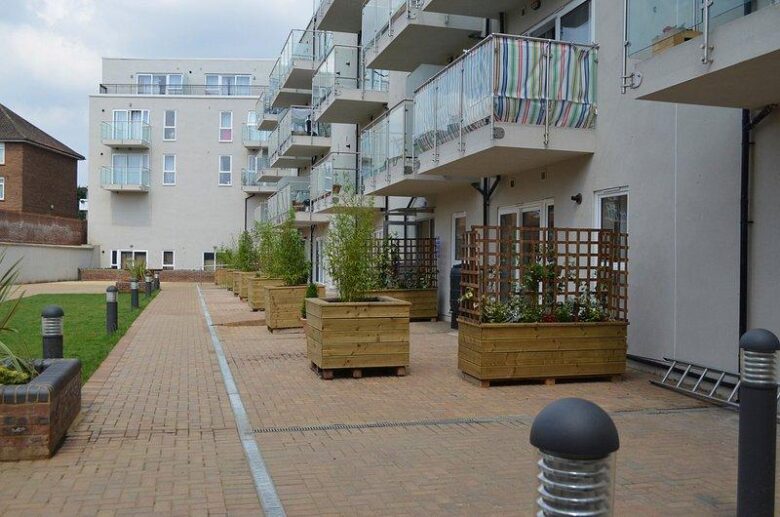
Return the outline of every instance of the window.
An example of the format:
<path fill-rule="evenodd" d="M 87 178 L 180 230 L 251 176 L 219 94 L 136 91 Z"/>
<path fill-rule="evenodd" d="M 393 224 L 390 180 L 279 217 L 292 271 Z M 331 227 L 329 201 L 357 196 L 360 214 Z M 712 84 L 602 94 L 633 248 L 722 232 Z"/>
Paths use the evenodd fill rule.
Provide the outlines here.
<path fill-rule="evenodd" d="M 208 252 L 203 252 L 203 271 L 213 271 L 216 269 L 215 252 L 212 251 Z"/>
<path fill-rule="evenodd" d="M 116 269 L 126 269 L 134 261 L 146 263 L 147 253 L 146 251 L 134 250 L 111 250 L 111 268 Z"/>
<path fill-rule="evenodd" d="M 612 230 L 623 233 L 628 233 L 628 187 L 617 188 L 596 192 L 596 227 L 601 229 Z M 625 259 L 625 247 L 621 252 L 622 258 Z"/>
<path fill-rule="evenodd" d="M 112 139 L 117 140 L 149 140 L 149 131 L 148 126 L 150 119 L 150 114 L 149 110 L 135 109 L 130 110 L 113 110 L 113 130 Z"/>
<path fill-rule="evenodd" d="M 258 155 L 256 154 L 249 154 L 248 157 L 247 170 L 257 172 L 258 168 Z"/>
<path fill-rule="evenodd" d="M 251 75 L 221 74 L 206 74 L 206 95 L 245 96 L 251 95 L 250 87 L 251 81 Z"/>
<path fill-rule="evenodd" d="M 5 143 L 0 142 L 0 165 L 5 165 Z"/>
<path fill-rule="evenodd" d="M 164 154 L 163 157 L 163 185 L 176 185 L 176 155 L 172 154 Z"/>
<path fill-rule="evenodd" d="M 232 186 L 232 155 L 220 155 L 219 158 L 219 186 Z"/>
<path fill-rule="evenodd" d="M 454 263 L 460 263 L 462 259 L 463 253 L 464 241 L 466 229 L 466 215 L 464 211 L 453 215 L 452 232 L 453 253 Z"/>
<path fill-rule="evenodd" d="M 175 268 L 174 263 L 175 265 L 174 256 L 174 251 L 162 251 L 162 270 L 172 270 Z"/>
<path fill-rule="evenodd" d="M 164 129 L 163 140 L 168 141 L 172 141 L 176 140 L 176 124 L 177 114 L 175 110 L 166 110 L 164 113 Z"/>
<path fill-rule="evenodd" d="M 224 111 L 220 113 L 220 118 L 219 141 L 222 142 L 232 142 L 233 138 L 233 115 L 231 111 Z"/>
<path fill-rule="evenodd" d="M 592 0 L 579 0 L 572 3 L 531 30 L 527 34 L 533 37 L 558 40 L 582 44 L 588 44 L 594 41 L 593 25 Z"/>
<path fill-rule="evenodd" d="M 142 185 L 149 186 L 149 154 L 130 153 L 128 154 L 112 154 L 112 174 L 111 183 L 119 185 Z"/>
<path fill-rule="evenodd" d="M 4 201 L 5 199 L 5 179 L 4 177 L 0 177 L 0 201 Z"/>
<path fill-rule="evenodd" d="M 144 73 L 142 74 L 137 74 L 137 88 L 138 94 L 145 95 L 179 95 L 183 94 L 183 74 L 156 74 Z"/>

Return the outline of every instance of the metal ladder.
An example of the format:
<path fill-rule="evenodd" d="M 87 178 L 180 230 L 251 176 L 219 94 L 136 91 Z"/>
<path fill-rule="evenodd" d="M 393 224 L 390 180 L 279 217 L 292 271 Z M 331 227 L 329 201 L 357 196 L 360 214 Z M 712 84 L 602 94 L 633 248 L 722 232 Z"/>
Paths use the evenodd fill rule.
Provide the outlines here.
<path fill-rule="evenodd" d="M 652 384 L 689 396 L 705 400 L 734 409 L 739 409 L 738 393 L 741 382 L 739 374 L 665 357 L 664 361 L 670 363 L 669 368 L 661 380 L 650 380 Z M 676 375 L 675 370 L 682 370 L 682 374 Z M 731 389 L 721 389 L 732 385 Z M 780 392 L 777 397 L 780 401 Z M 728 392 L 728 396 L 724 395 Z"/>

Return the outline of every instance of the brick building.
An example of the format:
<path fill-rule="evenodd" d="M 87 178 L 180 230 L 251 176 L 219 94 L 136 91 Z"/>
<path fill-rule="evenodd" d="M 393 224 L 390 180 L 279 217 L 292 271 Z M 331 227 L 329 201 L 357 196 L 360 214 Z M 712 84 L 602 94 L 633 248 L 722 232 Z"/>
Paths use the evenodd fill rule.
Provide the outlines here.
<path fill-rule="evenodd" d="M 0 212 L 4 211 L 70 218 L 78 218 L 77 183 L 77 162 L 86 158 L 33 125 L 0 103 Z"/>

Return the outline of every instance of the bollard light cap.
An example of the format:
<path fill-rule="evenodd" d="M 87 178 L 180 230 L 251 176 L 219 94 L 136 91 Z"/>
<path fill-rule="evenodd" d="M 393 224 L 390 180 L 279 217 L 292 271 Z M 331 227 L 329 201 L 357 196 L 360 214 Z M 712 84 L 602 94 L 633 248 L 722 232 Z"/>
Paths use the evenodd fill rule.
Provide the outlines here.
<path fill-rule="evenodd" d="M 739 347 L 749 351 L 763 353 L 773 353 L 780 349 L 780 341 L 776 335 L 770 331 L 765 329 L 754 329 L 747 332 L 740 338 Z"/>
<path fill-rule="evenodd" d="M 564 398 L 549 404 L 536 417 L 532 425 L 530 441 L 533 446 L 549 454 L 571 459 L 601 459 L 618 450 L 620 445 L 618 431 L 611 417 L 600 407 L 594 403 L 580 398 Z"/>
<path fill-rule="evenodd" d="M 118 291 L 117 287 L 112 285 L 113 286 L 109 286 L 106 290 L 106 292 L 118 292 Z"/>
<path fill-rule="evenodd" d="M 41 316 L 44 318 L 60 318 L 64 316 L 64 311 L 60 306 L 54 305 L 50 305 L 45 307 L 42 311 Z"/>

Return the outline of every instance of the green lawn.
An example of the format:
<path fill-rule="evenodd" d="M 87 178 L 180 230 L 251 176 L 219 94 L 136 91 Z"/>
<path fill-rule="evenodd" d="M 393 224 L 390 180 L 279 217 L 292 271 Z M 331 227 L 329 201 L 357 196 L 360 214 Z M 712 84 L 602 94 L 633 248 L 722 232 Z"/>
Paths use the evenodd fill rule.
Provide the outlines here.
<path fill-rule="evenodd" d="M 107 335 L 105 328 L 105 319 L 106 309 L 105 294 L 68 294 L 36 295 L 24 298 L 11 322 L 10 327 L 17 329 L 17 333 L 2 333 L 0 339 L 19 355 L 26 358 L 40 358 L 42 354 L 41 335 L 41 311 L 45 306 L 53 304 L 61 306 L 64 311 L 64 357 L 76 357 L 82 360 L 82 377 L 85 382 L 93 373 L 149 302 L 142 291 L 139 295 L 140 310 L 130 310 L 130 294 L 119 294 L 119 330 L 111 336 Z"/>

